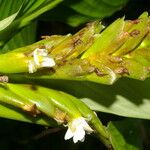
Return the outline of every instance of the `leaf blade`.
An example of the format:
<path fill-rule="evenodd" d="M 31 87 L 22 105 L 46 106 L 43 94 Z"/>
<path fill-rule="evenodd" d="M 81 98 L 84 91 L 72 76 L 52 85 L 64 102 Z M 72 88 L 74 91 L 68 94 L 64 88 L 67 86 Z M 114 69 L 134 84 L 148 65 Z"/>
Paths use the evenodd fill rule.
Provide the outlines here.
<path fill-rule="evenodd" d="M 110 135 L 111 141 L 114 148 L 114 150 L 142 150 L 142 142 L 141 135 L 139 131 L 139 128 L 140 124 L 139 120 L 136 120 L 126 119 L 122 121 L 110 122 L 107 128 Z"/>

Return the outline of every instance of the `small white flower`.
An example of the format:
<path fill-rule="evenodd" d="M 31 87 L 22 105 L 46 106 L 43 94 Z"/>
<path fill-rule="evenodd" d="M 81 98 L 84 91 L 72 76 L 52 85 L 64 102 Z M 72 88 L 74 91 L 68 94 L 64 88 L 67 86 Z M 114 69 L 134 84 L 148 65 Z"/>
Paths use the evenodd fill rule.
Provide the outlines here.
<path fill-rule="evenodd" d="M 40 65 L 42 67 L 51 67 L 55 66 L 55 62 L 53 58 L 47 57 L 45 57 L 42 61 Z"/>
<path fill-rule="evenodd" d="M 93 130 L 88 124 L 85 119 L 86 118 L 80 117 L 75 119 L 71 122 L 69 123 L 68 124 L 68 129 L 66 133 L 64 138 L 66 139 L 64 140 L 67 140 L 73 137 L 73 142 L 76 143 L 79 141 L 83 142 L 85 138 L 85 134 L 86 132 L 89 133 L 93 132 Z"/>
<path fill-rule="evenodd" d="M 56 65 L 55 61 L 54 60 L 54 59 L 49 56 L 48 55 L 48 51 L 46 49 L 42 49 L 36 48 L 33 52 L 33 60 L 30 60 L 28 63 L 29 74 L 30 73 L 35 73 L 33 72 L 37 71 L 38 68 L 47 67 L 52 67 Z"/>

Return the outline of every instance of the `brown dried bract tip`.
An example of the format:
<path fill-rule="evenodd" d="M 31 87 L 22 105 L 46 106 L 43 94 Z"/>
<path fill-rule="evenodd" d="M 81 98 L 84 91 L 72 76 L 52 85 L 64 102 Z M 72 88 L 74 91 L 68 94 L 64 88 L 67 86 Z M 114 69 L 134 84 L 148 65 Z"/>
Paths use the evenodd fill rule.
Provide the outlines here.
<path fill-rule="evenodd" d="M 8 76 L 0 76 L 0 82 L 5 83 L 7 83 L 9 80 Z"/>
<path fill-rule="evenodd" d="M 55 118 L 54 119 L 59 123 L 63 123 L 67 122 L 68 118 L 67 114 L 59 109 L 57 108 L 56 107 L 55 114 Z"/>
<path fill-rule="evenodd" d="M 33 116 L 35 117 L 39 114 L 41 113 L 37 108 L 36 104 L 32 104 L 34 105 L 24 105 L 23 110 L 29 113 Z"/>
<path fill-rule="evenodd" d="M 45 49 L 46 48 L 44 44 L 41 44 L 37 47 L 40 49 Z"/>
<path fill-rule="evenodd" d="M 125 74 L 129 75 L 129 70 L 128 72 L 127 68 L 121 67 L 119 67 L 115 69 L 114 72 L 121 75 Z"/>
<path fill-rule="evenodd" d="M 97 68 L 95 68 L 94 72 L 99 76 L 103 76 L 108 75 L 103 73 Z"/>
<path fill-rule="evenodd" d="M 79 45 L 82 44 L 83 41 L 80 39 L 72 39 L 73 41 L 73 46 L 74 48 Z"/>
<path fill-rule="evenodd" d="M 141 21 L 138 19 L 134 19 L 136 20 L 132 20 L 132 23 L 137 24 Z"/>
<path fill-rule="evenodd" d="M 134 30 L 129 33 L 131 35 L 129 36 L 135 37 L 139 35 L 140 33 L 140 31 L 135 29 L 136 30 Z"/>

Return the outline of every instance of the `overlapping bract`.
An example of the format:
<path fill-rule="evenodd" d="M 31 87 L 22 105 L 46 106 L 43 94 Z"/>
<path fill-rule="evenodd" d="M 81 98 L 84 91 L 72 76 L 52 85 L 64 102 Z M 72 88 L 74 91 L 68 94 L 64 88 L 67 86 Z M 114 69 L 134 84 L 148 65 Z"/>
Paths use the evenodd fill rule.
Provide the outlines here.
<path fill-rule="evenodd" d="M 21 73 L 14 76 L 17 76 L 23 77 L 26 72 L 26 77 L 34 79 L 40 79 L 42 73 L 42 78 L 51 79 L 81 80 L 82 81 L 92 81 L 105 84 L 112 84 L 120 77 L 124 76 L 136 79 L 143 80 L 149 76 L 150 65 L 149 58 L 150 24 L 150 20 L 147 13 L 145 12 L 137 19 L 132 21 L 130 20 L 124 21 L 124 18 L 118 19 L 105 29 L 104 29 L 100 22 L 94 22 L 89 24 L 84 28 L 78 32 L 74 35 L 58 36 L 54 36 L 48 37 L 44 40 L 35 44 L 15 50 L 5 54 L 0 55 L 0 69 L 2 74 L 11 73 Z M 39 70 L 36 74 L 28 75 L 28 62 L 33 59 L 31 55 L 36 48 L 43 48 L 47 50 L 50 57 L 54 59 L 57 64 L 49 69 L 44 68 Z M 14 77 L 8 74 L 9 77 L 12 81 Z M 10 68 L 6 67 L 11 63 L 12 67 Z M 7 57 L 8 62 L 4 62 Z M 15 63 L 20 62 L 18 65 Z"/>

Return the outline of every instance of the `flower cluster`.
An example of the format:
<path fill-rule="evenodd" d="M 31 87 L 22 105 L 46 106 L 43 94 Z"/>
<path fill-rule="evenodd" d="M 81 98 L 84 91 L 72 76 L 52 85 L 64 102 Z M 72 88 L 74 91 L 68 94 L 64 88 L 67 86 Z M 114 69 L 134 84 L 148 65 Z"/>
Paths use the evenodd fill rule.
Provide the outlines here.
<path fill-rule="evenodd" d="M 48 67 L 52 67 L 56 65 L 56 64 L 53 58 L 49 56 L 48 55 L 48 51 L 45 49 L 36 48 L 33 52 L 32 55 L 33 55 L 33 59 L 31 60 L 29 60 L 28 65 L 28 67 L 29 73 L 33 73 L 37 71 L 38 68 Z"/>
<path fill-rule="evenodd" d="M 65 141 L 66 140 L 73 138 L 73 142 L 76 143 L 79 141 L 83 142 L 85 138 L 85 134 L 86 132 L 88 133 L 92 133 L 93 131 L 93 130 L 88 124 L 85 119 L 86 118 L 80 117 L 78 118 L 77 118 L 73 120 L 71 121 L 73 122 L 68 123 L 68 129 L 66 133 L 64 139 L 65 137 Z"/>

